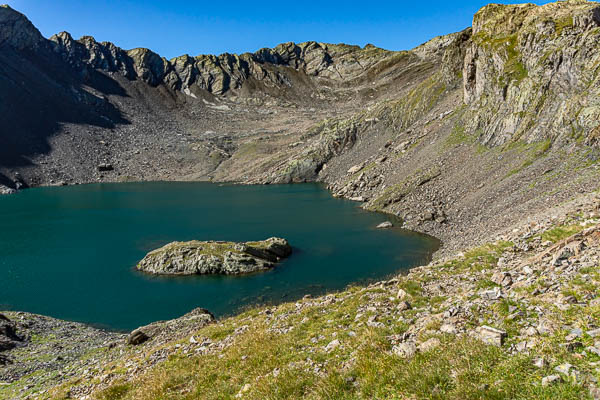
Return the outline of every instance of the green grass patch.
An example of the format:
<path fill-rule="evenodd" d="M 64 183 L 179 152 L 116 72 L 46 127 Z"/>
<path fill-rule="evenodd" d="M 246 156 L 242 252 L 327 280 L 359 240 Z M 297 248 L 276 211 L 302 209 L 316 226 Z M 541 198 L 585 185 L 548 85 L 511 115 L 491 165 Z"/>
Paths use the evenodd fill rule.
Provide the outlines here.
<path fill-rule="evenodd" d="M 558 242 L 571 236 L 583 230 L 583 227 L 579 225 L 570 225 L 566 226 L 561 226 L 553 228 L 545 232 L 541 236 L 542 241 L 550 241 L 554 243 Z"/>

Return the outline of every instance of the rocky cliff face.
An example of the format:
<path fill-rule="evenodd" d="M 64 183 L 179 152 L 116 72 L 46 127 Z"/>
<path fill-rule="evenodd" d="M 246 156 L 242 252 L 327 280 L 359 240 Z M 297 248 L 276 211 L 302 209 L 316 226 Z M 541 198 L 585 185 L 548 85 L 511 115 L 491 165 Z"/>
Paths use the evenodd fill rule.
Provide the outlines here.
<path fill-rule="evenodd" d="M 464 65 L 464 101 L 474 112 L 474 118 L 467 124 L 471 131 L 477 131 L 483 144 L 500 145 L 519 137 L 527 141 L 583 139 L 591 143 L 594 139 L 588 134 L 598 129 L 600 118 L 599 96 L 600 81 L 597 73 L 600 62 L 598 47 L 600 40 L 600 7 L 598 3 L 585 1 L 567 1 L 554 3 L 541 7 L 530 5 L 502 6 L 492 5 L 485 7 L 475 15 L 473 23 L 473 41 L 467 52 Z"/>

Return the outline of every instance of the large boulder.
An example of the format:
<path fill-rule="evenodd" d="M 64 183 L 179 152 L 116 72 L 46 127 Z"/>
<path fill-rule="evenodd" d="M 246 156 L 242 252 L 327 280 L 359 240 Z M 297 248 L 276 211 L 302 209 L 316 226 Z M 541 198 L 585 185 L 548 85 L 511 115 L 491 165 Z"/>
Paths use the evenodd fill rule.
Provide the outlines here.
<path fill-rule="evenodd" d="M 277 263 L 291 254 L 292 249 L 287 240 L 275 237 L 262 241 L 239 243 L 234 242 L 208 241 L 173 242 L 149 253 L 140 261 L 136 268 L 141 271 L 153 274 L 176 275 L 218 274 L 237 275 L 266 270 L 275 267 Z"/>

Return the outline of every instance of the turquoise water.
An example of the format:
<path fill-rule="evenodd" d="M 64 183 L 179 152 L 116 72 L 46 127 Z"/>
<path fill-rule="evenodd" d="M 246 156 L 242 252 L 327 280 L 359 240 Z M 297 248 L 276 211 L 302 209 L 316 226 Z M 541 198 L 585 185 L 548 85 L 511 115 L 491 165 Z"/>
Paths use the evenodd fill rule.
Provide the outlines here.
<path fill-rule="evenodd" d="M 0 196 L 0 309 L 32 312 L 69 320 L 81 321 L 112 329 L 127 330 L 153 321 L 177 317 L 196 307 L 205 307 L 218 316 L 230 314 L 247 305 L 294 300 L 308 293 L 315 294 L 341 289 L 349 284 L 381 278 L 427 261 L 438 244 L 436 239 L 399 229 L 379 230 L 373 228 L 388 217 L 362 210 L 353 202 L 334 198 L 317 184 L 262 186 L 243 186 L 194 183 L 147 183 L 99 184 L 67 187 L 30 189 L 12 196 Z M 177 277 L 149 276 L 134 270 L 134 266 L 149 251 L 175 240 L 214 240 L 243 241 L 264 239 L 273 236 L 288 238 L 294 249 L 294 254 L 274 270 L 242 277 L 205 276 Z"/>

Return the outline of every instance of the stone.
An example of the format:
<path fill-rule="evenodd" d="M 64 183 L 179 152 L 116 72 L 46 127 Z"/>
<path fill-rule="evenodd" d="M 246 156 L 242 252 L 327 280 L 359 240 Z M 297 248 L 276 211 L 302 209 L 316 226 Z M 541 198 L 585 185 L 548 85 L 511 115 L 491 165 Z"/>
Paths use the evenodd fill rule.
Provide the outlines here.
<path fill-rule="evenodd" d="M 481 298 L 485 300 L 497 300 L 502 297 L 502 292 L 499 288 L 495 288 L 490 290 L 485 290 L 481 292 L 480 293 Z"/>
<path fill-rule="evenodd" d="M 127 343 L 131 345 L 138 345 L 144 343 L 150 339 L 150 338 L 144 331 L 139 328 L 131 332 L 127 339 Z"/>
<path fill-rule="evenodd" d="M 386 222 L 381 223 L 375 227 L 379 229 L 384 229 L 393 227 L 393 226 L 392 222 L 388 221 L 384 221 Z"/>
<path fill-rule="evenodd" d="M 541 357 L 536 359 L 535 359 L 533 364 L 538 368 L 542 369 L 547 367 L 548 363 L 545 358 Z"/>
<path fill-rule="evenodd" d="M 397 306 L 397 310 L 402 311 L 410 310 L 412 308 L 409 302 L 405 301 L 401 301 Z"/>
<path fill-rule="evenodd" d="M 563 303 L 566 304 L 576 304 L 577 302 L 577 298 L 575 296 L 571 295 L 564 298 L 563 299 Z"/>
<path fill-rule="evenodd" d="M 520 353 L 526 352 L 528 349 L 528 343 L 527 341 L 523 341 L 516 344 L 515 350 Z"/>
<path fill-rule="evenodd" d="M 251 386 L 250 384 L 245 384 L 235 396 L 235 398 L 243 398 L 244 393 L 250 392 Z"/>
<path fill-rule="evenodd" d="M 501 330 L 484 325 L 476 329 L 477 336 L 485 343 L 497 346 L 502 346 L 507 336 L 506 332 Z"/>
<path fill-rule="evenodd" d="M 555 266 L 560 266 L 563 260 L 567 260 L 572 257 L 579 255 L 581 251 L 583 246 L 581 241 L 576 241 L 566 245 L 557 251 L 554 256 L 551 263 Z"/>
<path fill-rule="evenodd" d="M 449 323 L 446 323 L 442 324 L 439 330 L 444 333 L 452 334 L 456 334 L 457 333 L 457 329 L 455 325 Z"/>
<path fill-rule="evenodd" d="M 0 354 L 0 366 L 5 366 L 13 363 L 11 359 L 9 357 L 2 354 Z M 5 384 L 8 385 L 8 383 Z M 0 385 L 2 385 L 1 383 Z"/>
<path fill-rule="evenodd" d="M 561 382 L 562 380 L 562 378 L 558 375 L 551 375 L 543 378 L 542 379 L 542 386 L 548 386 L 552 384 Z"/>
<path fill-rule="evenodd" d="M 573 366 L 569 363 L 564 363 L 555 367 L 555 371 L 568 376 L 570 373 Z"/>
<path fill-rule="evenodd" d="M 136 268 L 141 271 L 152 274 L 175 275 L 213 274 L 236 275 L 257 272 L 273 268 L 284 258 L 288 257 L 292 253 L 292 248 L 286 240 L 281 238 L 271 238 L 263 241 L 239 243 L 233 242 L 196 241 L 186 242 L 173 242 L 149 253 L 139 262 Z"/>
<path fill-rule="evenodd" d="M 511 274 L 506 272 L 495 272 L 491 278 L 492 282 L 493 282 L 501 286 L 506 287 L 512 285 L 513 282 Z"/>
<path fill-rule="evenodd" d="M 15 324 L 7 317 L 0 313 L 0 351 L 10 350 L 18 346 L 23 344 L 23 339 L 17 333 Z"/>
<path fill-rule="evenodd" d="M 6 195 L 13 194 L 17 192 L 15 189 L 7 187 L 7 186 L 0 184 L 0 195 Z"/>
<path fill-rule="evenodd" d="M 539 333 L 543 335 L 547 334 L 551 334 L 556 331 L 557 328 L 555 323 L 552 321 L 548 319 L 544 318 L 540 319 L 536 328 Z"/>
<path fill-rule="evenodd" d="M 600 336 L 600 328 L 596 328 L 598 329 L 595 329 L 587 331 L 587 333 L 590 337 L 594 338 Z"/>
<path fill-rule="evenodd" d="M 531 275 L 534 272 L 530 266 L 525 266 L 524 268 L 523 266 L 522 272 L 527 275 Z"/>
<path fill-rule="evenodd" d="M 417 346 L 412 342 L 405 342 L 397 345 L 393 346 L 392 351 L 392 353 L 402 358 L 410 358 L 414 356 L 416 354 L 417 350 Z"/>
<path fill-rule="evenodd" d="M 599 347 L 589 346 L 586 349 L 587 352 L 594 354 L 597 356 L 600 356 L 600 349 Z"/>
<path fill-rule="evenodd" d="M 359 202 L 364 202 L 366 201 L 364 197 L 362 196 L 358 196 L 354 197 L 350 197 L 349 200 Z"/>
<path fill-rule="evenodd" d="M 339 347 L 341 343 L 340 342 L 338 339 L 334 339 L 336 340 L 332 340 L 325 348 L 325 352 L 330 352 Z"/>
<path fill-rule="evenodd" d="M 441 345 L 441 341 L 437 338 L 433 337 L 422 343 L 418 346 L 419 351 L 424 352 L 424 353 L 433 350 Z"/>
<path fill-rule="evenodd" d="M 538 334 L 538 332 L 536 328 L 534 327 L 528 327 L 525 331 L 525 335 L 530 336 L 534 336 Z"/>
<path fill-rule="evenodd" d="M 356 166 L 352 166 L 349 170 L 348 168 L 347 174 L 354 174 L 358 172 L 363 168 L 362 165 L 354 165 Z"/>
<path fill-rule="evenodd" d="M 109 163 L 100 163 L 97 168 L 99 172 L 104 172 L 113 171 L 114 167 Z"/>
<path fill-rule="evenodd" d="M 428 211 L 423 212 L 422 216 L 422 220 L 425 221 L 430 221 L 434 220 L 435 216 L 435 215 L 433 212 L 428 210 Z"/>
<path fill-rule="evenodd" d="M 397 298 L 397 299 L 401 300 L 405 299 L 408 295 L 406 291 L 402 289 L 399 289 L 396 296 Z"/>

